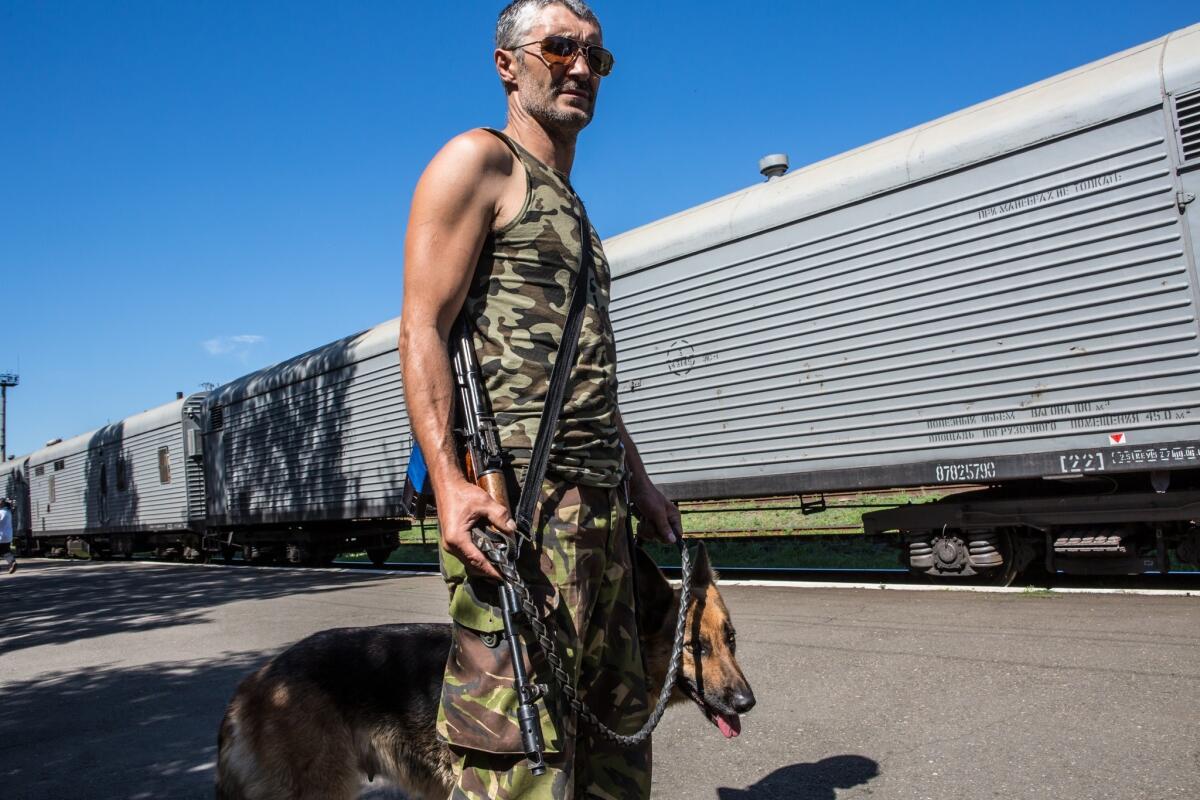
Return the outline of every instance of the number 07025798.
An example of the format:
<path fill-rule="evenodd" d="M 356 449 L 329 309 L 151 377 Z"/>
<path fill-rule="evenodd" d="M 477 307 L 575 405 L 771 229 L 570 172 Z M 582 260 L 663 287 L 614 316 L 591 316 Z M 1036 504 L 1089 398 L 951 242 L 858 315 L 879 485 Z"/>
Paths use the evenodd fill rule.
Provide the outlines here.
<path fill-rule="evenodd" d="M 971 482 L 991 479 L 996 477 L 996 468 L 994 462 L 970 462 L 966 463 L 938 465 L 935 469 L 936 480 L 940 482 Z"/>

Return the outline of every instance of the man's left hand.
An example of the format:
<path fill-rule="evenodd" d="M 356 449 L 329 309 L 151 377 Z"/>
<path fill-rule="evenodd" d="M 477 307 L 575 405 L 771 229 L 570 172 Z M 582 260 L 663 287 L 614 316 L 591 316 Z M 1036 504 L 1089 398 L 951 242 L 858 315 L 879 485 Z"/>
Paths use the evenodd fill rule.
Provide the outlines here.
<path fill-rule="evenodd" d="M 670 543 L 676 542 L 684 534 L 679 510 L 653 484 L 647 476 L 640 479 L 630 479 L 630 499 L 640 512 L 642 517 L 637 529 L 638 537 Z"/>

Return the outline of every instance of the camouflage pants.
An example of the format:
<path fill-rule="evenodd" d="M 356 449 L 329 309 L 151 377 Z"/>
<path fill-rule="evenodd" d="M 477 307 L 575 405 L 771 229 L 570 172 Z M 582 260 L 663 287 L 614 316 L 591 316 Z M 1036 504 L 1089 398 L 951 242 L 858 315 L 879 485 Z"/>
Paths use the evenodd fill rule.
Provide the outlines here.
<path fill-rule="evenodd" d="M 540 715 L 548 769 L 541 777 L 530 774 L 520 748 L 510 661 L 502 639 L 494 634 L 502 629 L 492 582 L 467 577 L 458 560 L 443 552 L 443 572 L 451 591 L 451 614 L 455 624 L 455 646 L 447 666 L 437 731 L 456 752 L 454 800 L 530 798 L 629 800 L 650 797 L 651 751 L 649 741 L 639 748 L 623 749 L 593 735 L 586 725 L 581 726 L 559 691 L 532 636 L 526 636 L 534 680 L 552 687 Z M 620 491 L 545 482 L 535 543 L 524 543 L 517 565 L 556 637 L 558 650 L 588 707 L 610 727 L 628 735 L 639 729 L 649 713 L 644 667 L 637 632 L 630 543 L 625 524 L 626 509 Z"/>

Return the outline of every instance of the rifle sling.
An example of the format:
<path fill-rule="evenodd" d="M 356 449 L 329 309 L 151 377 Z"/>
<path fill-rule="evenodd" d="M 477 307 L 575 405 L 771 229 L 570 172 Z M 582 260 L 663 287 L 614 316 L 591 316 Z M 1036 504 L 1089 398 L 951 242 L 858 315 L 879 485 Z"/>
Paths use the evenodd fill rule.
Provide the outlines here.
<path fill-rule="evenodd" d="M 515 514 L 518 536 L 527 539 L 532 537 L 533 517 L 548 463 L 552 443 L 556 430 L 570 371 L 574 365 L 586 302 L 587 286 L 593 263 L 591 232 L 586 213 L 580 203 L 581 264 L 575 282 L 559 350 L 553 368 L 536 438 Z"/>

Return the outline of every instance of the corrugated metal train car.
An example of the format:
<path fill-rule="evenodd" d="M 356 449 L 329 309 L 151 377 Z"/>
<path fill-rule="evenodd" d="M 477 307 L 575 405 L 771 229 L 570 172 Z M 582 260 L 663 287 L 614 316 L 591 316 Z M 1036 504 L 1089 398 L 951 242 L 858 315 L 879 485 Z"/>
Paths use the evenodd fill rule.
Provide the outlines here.
<path fill-rule="evenodd" d="M 211 532 L 229 545 L 241 545 L 247 559 L 285 558 L 292 563 L 328 563 L 340 550 L 365 549 L 374 562 L 382 563 L 398 543 L 397 531 L 410 526 L 401 501 L 404 475 L 412 445 L 402 389 L 397 349 L 398 318 L 239 379 L 214 391 L 206 402 L 204 461 L 208 490 L 207 523 Z"/>
<path fill-rule="evenodd" d="M 902 510 L 872 516 L 870 530 L 907 532 L 911 567 L 940 575 L 1003 574 L 1043 557 L 1048 567 L 1124 572 L 1167 567 L 1165 542 L 1195 562 L 1200 442 L 1200 347 L 1197 340 L 1197 206 L 1192 202 L 1200 187 L 1200 25 L 605 241 L 614 277 L 612 318 L 619 346 L 622 413 L 650 470 L 675 498 L 731 497 L 932 484 L 1037 482 L 1020 490 L 1026 500 L 992 514 L 962 511 L 983 501 L 979 495 L 910 517 Z"/>
<path fill-rule="evenodd" d="M 29 455 L 27 470 L 34 551 L 129 556 L 139 550 L 154 549 L 163 555 L 199 556 L 199 538 L 204 526 L 204 488 L 198 448 L 199 412 L 204 394 L 193 394 L 65 441 L 55 442 Z"/>
<path fill-rule="evenodd" d="M 239 551 L 246 560 L 325 565 L 341 552 L 365 550 L 372 560 L 382 564 L 398 543 L 398 531 L 411 526 L 402 503 L 403 479 L 412 445 L 401 385 L 397 351 L 398 319 L 245 376 L 210 393 L 199 393 L 65 441 L 60 441 L 0 467 L 0 484 L 17 500 L 24 497 L 34 553 L 106 557 L 153 550 L 159 555 L 201 561 L 219 553 L 230 561 Z"/>

